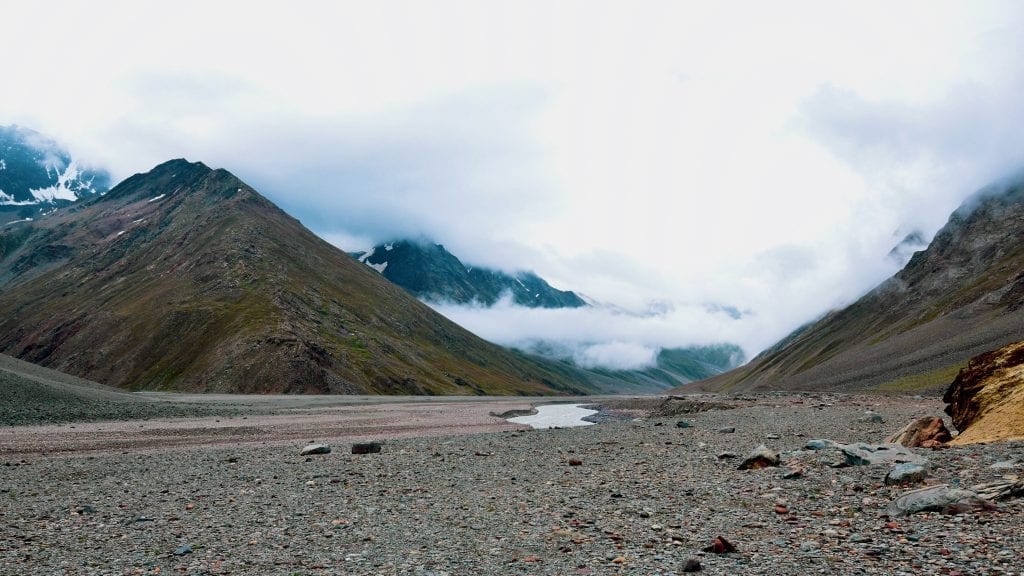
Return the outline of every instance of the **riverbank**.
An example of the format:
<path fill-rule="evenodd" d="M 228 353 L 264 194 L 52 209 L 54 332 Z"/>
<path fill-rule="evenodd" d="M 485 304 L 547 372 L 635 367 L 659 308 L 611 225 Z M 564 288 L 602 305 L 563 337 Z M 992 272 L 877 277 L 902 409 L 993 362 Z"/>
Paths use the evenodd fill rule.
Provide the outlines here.
<path fill-rule="evenodd" d="M 122 453 L 0 454 L 0 558 L 5 574 L 449 574 L 677 574 L 691 558 L 708 574 L 1017 574 L 1024 545 L 1019 529 L 1024 512 L 1020 499 L 1000 503 L 999 510 L 952 515 L 922 513 L 904 518 L 882 517 L 888 503 L 910 488 L 884 485 L 887 466 L 830 467 L 827 456 L 799 450 L 811 438 L 877 442 L 916 416 L 940 414 L 941 404 L 931 399 L 791 395 L 738 401 L 743 406 L 686 415 L 687 428 L 676 427 L 680 417 L 654 418 L 579 428 L 404 437 L 386 440 L 379 454 L 353 455 L 339 435 L 330 454 L 306 457 L 297 454 L 305 442 L 325 439 L 311 434 L 259 443 L 193 445 Z M 1021 470 L 991 467 L 1000 462 L 1024 462 L 1024 445 L 1010 443 L 915 451 L 930 460 L 930 482 L 968 486 Z M 800 478 L 784 479 L 785 467 L 741 471 L 726 451 L 742 456 L 761 442 L 783 452 L 783 458 L 804 469 Z M 736 546 L 736 551 L 725 555 L 701 551 L 720 535 Z M 868 408 L 879 414 L 884 422 L 860 421 Z"/>

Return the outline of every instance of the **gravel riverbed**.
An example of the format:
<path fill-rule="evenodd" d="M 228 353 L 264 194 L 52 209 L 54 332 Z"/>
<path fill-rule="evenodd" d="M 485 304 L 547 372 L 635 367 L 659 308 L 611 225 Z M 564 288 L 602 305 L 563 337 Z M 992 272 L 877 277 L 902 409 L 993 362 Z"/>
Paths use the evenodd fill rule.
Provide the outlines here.
<path fill-rule="evenodd" d="M 887 504 L 910 487 L 884 486 L 888 466 L 831 467 L 824 454 L 800 450 L 809 439 L 879 442 L 914 417 L 941 414 L 937 399 L 793 395 L 747 398 L 732 409 L 553 430 L 509 430 L 453 436 L 418 436 L 386 440 L 379 454 L 352 455 L 348 443 L 317 436 L 263 444 L 189 446 L 121 453 L 0 453 L 0 571 L 4 574 L 379 574 L 386 575 L 565 574 L 678 574 L 695 559 L 706 574 L 1021 574 L 1024 569 L 1024 499 L 1001 501 L 997 510 L 948 515 L 932 512 L 897 518 L 883 517 Z M 1024 470 L 993 463 L 1024 462 L 1022 442 L 914 451 L 930 459 L 930 482 L 967 487 Z M 786 467 L 738 471 L 738 460 L 761 443 L 783 453 L 783 459 L 804 469 L 801 478 L 783 479 Z M 312 441 L 326 441 L 334 447 L 330 454 L 302 457 L 298 450 Z M 719 535 L 735 545 L 736 552 L 721 555 L 703 551 Z M 859 421 L 868 408 L 880 414 L 884 422 Z M 725 451 L 740 458 L 718 458 Z"/>

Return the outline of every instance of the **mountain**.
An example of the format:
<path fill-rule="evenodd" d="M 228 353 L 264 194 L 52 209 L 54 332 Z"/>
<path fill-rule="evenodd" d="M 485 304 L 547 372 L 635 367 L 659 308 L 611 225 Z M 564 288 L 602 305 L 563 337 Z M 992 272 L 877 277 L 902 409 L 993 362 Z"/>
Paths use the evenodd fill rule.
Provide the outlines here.
<path fill-rule="evenodd" d="M 833 312 L 795 332 L 741 368 L 700 383 L 699 387 L 710 390 L 778 389 L 879 390 L 898 391 L 921 390 L 939 391 L 947 385 L 972 356 L 1024 339 L 1024 181 L 1014 179 L 982 189 L 956 210 L 925 250 L 916 252 L 900 272 L 848 307 Z"/>
<path fill-rule="evenodd" d="M 16 126 L 0 126 L 0 222 L 37 217 L 41 214 L 54 208 L 66 206 L 79 199 L 108 191 L 110 184 L 110 175 L 104 171 L 84 168 L 54 141 L 33 130 Z"/>
<path fill-rule="evenodd" d="M 355 253 L 351 255 L 379 272 L 386 278 L 423 300 L 452 302 L 461 304 L 478 303 L 487 306 L 494 305 L 504 294 L 510 294 L 515 304 L 531 307 L 560 308 L 581 307 L 587 304 L 574 292 L 557 290 L 532 272 L 519 272 L 512 274 L 486 268 L 467 266 L 442 246 L 428 241 L 401 240 L 376 246 L 368 251 Z"/>
<path fill-rule="evenodd" d="M 888 254 L 888 258 L 896 263 L 901 267 L 907 264 L 916 252 L 924 250 L 928 246 L 928 242 L 920 231 L 915 231 L 906 235 Z"/>
<path fill-rule="evenodd" d="M 0 352 L 117 388 L 260 393 L 516 394 L 584 393 L 615 390 L 621 383 L 568 365 L 534 358 L 490 344 L 447 320 L 365 265 L 323 241 L 231 173 L 183 160 L 173 160 L 131 177 L 102 196 L 95 196 L 33 221 L 0 226 Z"/>

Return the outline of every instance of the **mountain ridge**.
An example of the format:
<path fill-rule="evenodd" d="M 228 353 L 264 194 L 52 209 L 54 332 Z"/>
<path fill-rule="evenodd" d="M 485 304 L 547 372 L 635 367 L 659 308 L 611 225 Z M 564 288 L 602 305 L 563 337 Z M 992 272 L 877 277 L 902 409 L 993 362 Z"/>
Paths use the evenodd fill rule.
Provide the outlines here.
<path fill-rule="evenodd" d="M 485 342 L 451 322 L 317 236 L 229 172 L 177 158 L 129 178 L 110 191 L 33 222 L 22 222 L 0 228 L 0 352 L 102 383 L 130 389 L 169 389 L 193 391 L 448 394 L 580 394 L 613 389 L 619 382 L 566 365 L 535 359 Z"/>
<path fill-rule="evenodd" d="M 509 273 L 485 267 L 467 265 L 441 245 L 427 239 L 403 239 L 377 245 L 367 251 L 349 254 L 381 273 L 384 277 L 407 290 L 416 297 L 427 301 L 492 306 L 508 293 L 515 304 L 529 307 L 570 308 L 586 306 L 586 302 L 574 292 L 555 289 L 546 281 L 529 270 Z"/>
<path fill-rule="evenodd" d="M 940 391 L 971 357 L 1024 338 L 1024 237 L 1024 183 L 1017 179 L 984 188 L 956 209 L 925 250 L 915 252 L 903 269 L 846 308 L 835 310 L 790 335 L 741 368 L 699 383 L 697 387 L 708 390 L 774 389 L 883 390 L 897 391 L 918 390 Z"/>

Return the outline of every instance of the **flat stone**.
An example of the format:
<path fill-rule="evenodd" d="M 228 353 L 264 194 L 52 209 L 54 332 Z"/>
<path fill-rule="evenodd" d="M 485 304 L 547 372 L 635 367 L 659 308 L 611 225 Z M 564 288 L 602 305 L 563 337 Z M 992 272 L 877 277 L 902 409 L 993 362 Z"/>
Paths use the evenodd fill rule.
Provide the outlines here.
<path fill-rule="evenodd" d="M 192 546 L 190 544 L 186 544 L 179 547 L 175 550 L 173 554 L 177 556 L 181 556 L 189 554 L 193 552 Z"/>
<path fill-rule="evenodd" d="M 719 433 L 734 433 L 736 429 L 735 427 L 723 427 L 718 430 Z"/>
<path fill-rule="evenodd" d="M 677 421 L 676 426 L 678 428 L 688 428 L 692 427 L 692 425 L 689 421 L 683 420 L 679 420 L 681 421 Z"/>
<path fill-rule="evenodd" d="M 1011 469 L 1016 468 L 1019 464 L 1014 460 L 1006 460 L 1004 461 L 997 462 L 989 466 L 989 468 L 994 469 Z"/>
<path fill-rule="evenodd" d="M 304 456 L 320 454 L 327 454 L 331 452 L 330 446 L 323 444 L 309 444 L 300 450 L 300 455 Z"/>
<path fill-rule="evenodd" d="M 856 443 L 836 446 L 845 454 L 845 464 L 851 466 L 883 464 L 915 463 L 923 465 L 928 463 L 926 458 L 914 453 L 905 447 L 897 444 L 877 444 Z"/>
<path fill-rule="evenodd" d="M 889 504 L 885 512 L 890 516 L 903 516 L 926 511 L 936 511 L 946 513 L 957 513 L 975 510 L 990 510 L 995 508 L 994 504 L 981 498 L 973 491 L 952 488 L 947 485 L 937 485 L 907 492 Z"/>
<path fill-rule="evenodd" d="M 834 441 L 825 439 L 813 439 L 808 441 L 807 441 L 804 447 L 807 450 L 823 450 L 831 448 L 838 446 Z"/>

